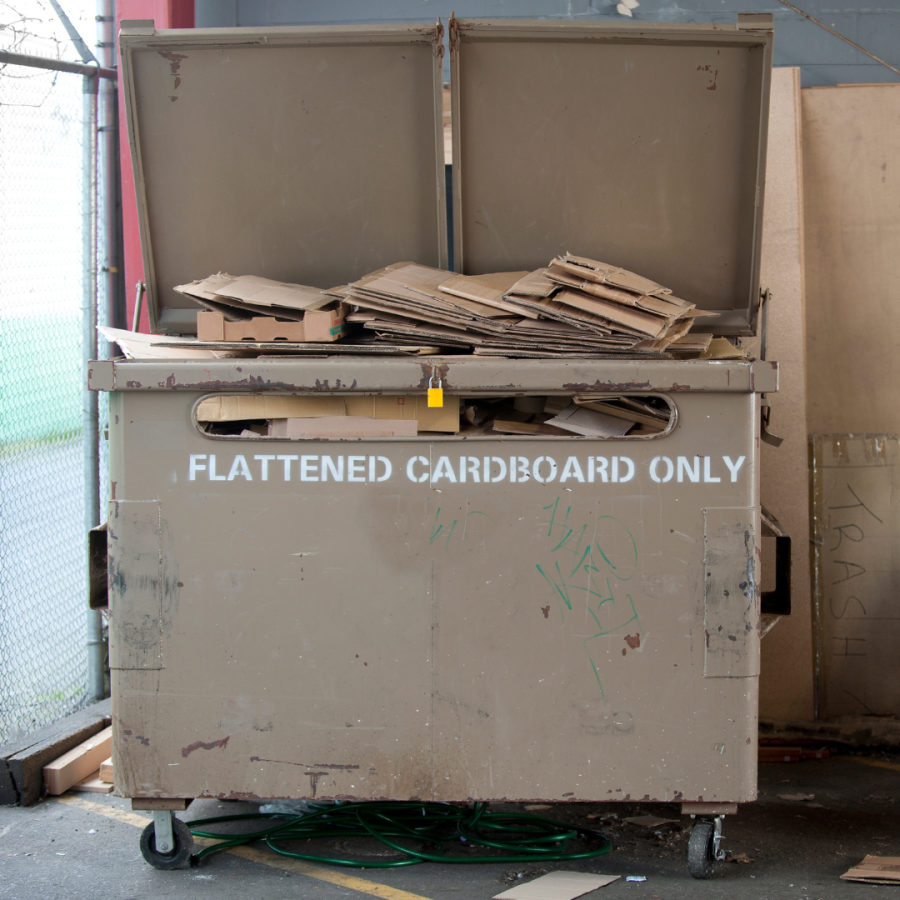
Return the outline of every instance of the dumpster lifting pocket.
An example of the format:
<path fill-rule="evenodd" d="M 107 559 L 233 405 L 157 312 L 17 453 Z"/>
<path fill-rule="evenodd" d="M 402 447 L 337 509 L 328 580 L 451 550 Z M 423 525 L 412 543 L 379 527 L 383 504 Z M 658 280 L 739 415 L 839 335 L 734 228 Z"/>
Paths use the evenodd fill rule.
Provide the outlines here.
<path fill-rule="evenodd" d="M 704 509 L 704 588 L 705 600 L 704 623 L 705 632 L 704 675 L 708 677 L 748 677 L 759 675 L 759 600 L 755 527 L 755 510 L 746 508 Z"/>

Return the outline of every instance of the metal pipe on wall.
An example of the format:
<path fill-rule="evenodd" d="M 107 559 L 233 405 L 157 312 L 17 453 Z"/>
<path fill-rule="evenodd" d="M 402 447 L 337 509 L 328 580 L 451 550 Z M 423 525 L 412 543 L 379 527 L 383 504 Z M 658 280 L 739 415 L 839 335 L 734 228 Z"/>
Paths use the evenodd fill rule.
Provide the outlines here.
<path fill-rule="evenodd" d="M 97 143 L 98 77 L 83 77 L 83 166 L 82 189 L 82 242 L 83 264 L 82 343 L 85 372 L 89 362 L 97 357 L 97 255 L 96 251 L 97 195 Z M 83 415 L 84 537 L 99 524 L 99 418 L 97 393 L 88 390 L 85 378 L 83 390 Z M 87 609 L 88 701 L 93 703 L 104 696 L 103 682 L 105 647 L 102 637 L 102 624 L 100 611 Z M 89 593 L 89 575 L 85 574 Z"/>

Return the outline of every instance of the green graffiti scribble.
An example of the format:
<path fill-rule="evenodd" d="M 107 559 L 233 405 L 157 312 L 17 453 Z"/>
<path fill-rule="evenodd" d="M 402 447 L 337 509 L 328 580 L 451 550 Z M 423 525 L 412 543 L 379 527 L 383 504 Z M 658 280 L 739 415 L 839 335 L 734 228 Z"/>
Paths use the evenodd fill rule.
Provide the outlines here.
<path fill-rule="evenodd" d="M 587 640 L 591 639 L 589 637 L 583 644 L 600 690 L 601 697 L 605 702 L 605 694 L 599 674 L 593 660 L 587 647 Z"/>
<path fill-rule="evenodd" d="M 481 516 L 485 517 L 496 524 L 496 520 L 486 513 L 482 511 L 476 511 L 474 510 L 467 513 L 464 520 L 463 539 L 467 539 L 467 533 L 466 535 L 468 518 L 474 515 Z"/>
<path fill-rule="evenodd" d="M 441 511 L 441 507 L 438 507 L 435 515 L 434 524 L 438 526 L 433 530 L 431 535 L 429 539 L 429 545 L 433 544 L 437 538 L 443 528 L 443 525 L 437 525 L 437 521 Z"/>
<path fill-rule="evenodd" d="M 569 610 L 573 609 L 572 603 L 569 596 L 568 587 L 562 575 L 558 562 L 554 564 L 560 582 L 551 579 L 538 563 L 536 567 L 539 572 L 543 576 L 550 586 L 559 596 L 563 601 Z"/>
<path fill-rule="evenodd" d="M 561 623 L 565 628 L 565 612 L 573 610 L 572 592 L 581 590 L 585 595 L 585 605 L 599 631 L 583 640 L 583 645 L 603 699 L 605 695 L 602 683 L 588 644 L 591 641 L 622 630 L 634 623 L 642 630 L 636 607 L 631 594 L 625 594 L 621 613 L 623 620 L 609 628 L 600 622 L 601 610 L 610 603 L 608 620 L 617 621 L 618 605 L 611 581 L 628 582 L 637 570 L 639 553 L 633 533 L 622 521 L 611 515 L 595 516 L 592 538 L 587 541 L 588 523 L 578 527 L 569 525 L 571 507 L 567 507 L 562 519 L 558 516 L 560 497 L 552 503 L 541 508 L 550 514 L 549 519 L 538 524 L 547 526 L 547 536 L 556 542 L 549 551 L 553 554 L 566 553 L 572 556 L 571 569 L 567 564 L 568 577 L 564 574 L 558 559 L 553 560 L 553 567 L 549 571 L 539 564 L 535 566 L 556 597 L 563 601 L 560 607 Z M 631 544 L 633 559 L 626 563 L 620 559 L 618 566 L 611 560 L 597 539 L 597 526 L 603 520 L 608 520 L 623 528 Z M 584 585 L 570 582 L 581 571 L 587 576 Z M 630 566 L 632 570 L 627 576 L 623 574 Z"/>

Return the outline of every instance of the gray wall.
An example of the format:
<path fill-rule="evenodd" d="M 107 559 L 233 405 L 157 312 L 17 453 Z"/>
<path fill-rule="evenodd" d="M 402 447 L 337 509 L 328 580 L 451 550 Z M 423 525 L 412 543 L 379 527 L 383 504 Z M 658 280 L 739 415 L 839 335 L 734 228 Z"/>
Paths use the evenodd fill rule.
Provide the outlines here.
<path fill-rule="evenodd" d="M 612 0 L 381 0 L 195 0 L 196 27 L 320 24 L 422 23 L 441 18 L 445 24 L 454 10 L 459 18 L 621 19 Z M 774 0 L 646 0 L 642 0 L 635 12 L 635 21 L 734 23 L 738 12 L 772 12 L 775 18 L 775 66 L 801 66 L 803 87 L 849 83 L 900 82 L 898 75 Z M 900 0 L 882 0 L 872 5 L 844 0 L 796 0 L 795 5 L 900 69 Z"/>

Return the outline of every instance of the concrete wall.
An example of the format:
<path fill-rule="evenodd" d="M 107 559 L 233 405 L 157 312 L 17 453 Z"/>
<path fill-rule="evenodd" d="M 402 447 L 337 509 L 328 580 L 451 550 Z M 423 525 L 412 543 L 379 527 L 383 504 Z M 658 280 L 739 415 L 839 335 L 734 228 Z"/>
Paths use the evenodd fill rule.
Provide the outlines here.
<path fill-rule="evenodd" d="M 382 0 L 378 3 L 364 0 L 195 0 L 196 27 L 251 26 L 409 22 L 430 22 L 439 17 L 446 23 L 454 10 L 459 18 L 621 19 L 612 0 Z M 775 14 L 775 67 L 799 66 L 802 87 L 838 85 L 844 83 L 900 82 L 899 76 L 775 0 L 643 0 L 635 11 L 635 21 L 734 23 L 738 13 L 767 12 Z M 842 0 L 800 0 L 795 5 L 900 69 L 900 4 L 895 0 L 872 4 Z"/>

